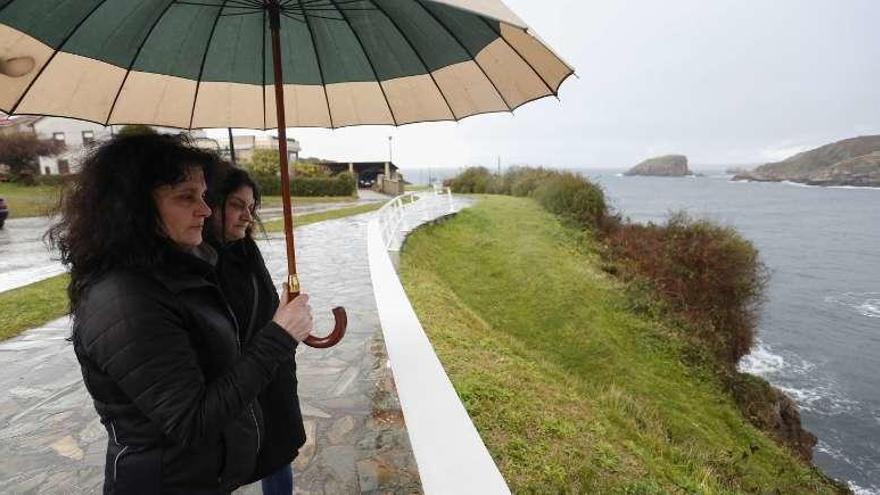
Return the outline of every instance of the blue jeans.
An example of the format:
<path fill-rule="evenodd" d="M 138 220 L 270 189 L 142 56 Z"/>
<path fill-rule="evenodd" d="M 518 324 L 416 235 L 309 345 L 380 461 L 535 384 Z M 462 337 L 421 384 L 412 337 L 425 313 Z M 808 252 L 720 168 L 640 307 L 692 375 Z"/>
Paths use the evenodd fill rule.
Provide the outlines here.
<path fill-rule="evenodd" d="M 261 480 L 262 490 L 263 495 L 291 495 L 293 492 L 293 472 L 291 464 L 287 464 L 275 472 L 269 475 L 265 478 Z"/>

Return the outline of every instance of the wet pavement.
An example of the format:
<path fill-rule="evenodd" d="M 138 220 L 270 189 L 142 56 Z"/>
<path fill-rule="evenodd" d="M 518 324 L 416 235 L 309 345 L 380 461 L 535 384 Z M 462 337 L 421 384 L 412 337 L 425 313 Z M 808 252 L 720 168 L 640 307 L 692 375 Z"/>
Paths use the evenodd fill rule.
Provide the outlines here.
<path fill-rule="evenodd" d="M 308 440 L 294 464 L 296 494 L 421 493 L 421 488 L 387 358 L 372 291 L 366 251 L 366 224 L 372 213 L 304 226 L 296 230 L 297 254 L 303 291 L 310 294 L 318 334 L 325 334 L 332 325 L 331 307 L 342 304 L 348 312 L 348 331 L 344 340 L 334 348 L 321 350 L 300 346 L 297 354 L 299 391 Z M 107 436 L 86 393 L 71 345 L 65 339 L 70 333 L 69 320 L 63 318 L 0 343 L 0 453 L 0 493 L 27 494 L 101 493 Z M 260 243 L 271 274 L 279 281 L 285 277 L 284 240 L 278 235 Z M 240 489 L 237 494 L 260 494 L 259 483 Z"/>
<path fill-rule="evenodd" d="M 50 223 L 48 217 L 30 217 L 32 218 L 9 219 L 0 231 L 0 293 L 36 282 L 56 275 L 65 271 L 58 259 L 57 253 L 50 252 L 42 239 Z M 314 213 L 355 206 L 378 201 L 387 201 L 390 197 L 364 189 L 358 193 L 358 200 L 346 202 L 317 203 L 298 205 L 294 202 L 294 214 Z M 261 217 L 265 222 L 282 217 L 281 207 L 262 208 Z"/>
<path fill-rule="evenodd" d="M 0 230 L 0 292 L 23 286 L 64 272 L 64 268 L 57 260 L 57 256 L 53 257 L 42 239 L 49 225 L 48 217 L 30 217 L 32 218 L 8 219 L 5 223 L 4 228 Z"/>

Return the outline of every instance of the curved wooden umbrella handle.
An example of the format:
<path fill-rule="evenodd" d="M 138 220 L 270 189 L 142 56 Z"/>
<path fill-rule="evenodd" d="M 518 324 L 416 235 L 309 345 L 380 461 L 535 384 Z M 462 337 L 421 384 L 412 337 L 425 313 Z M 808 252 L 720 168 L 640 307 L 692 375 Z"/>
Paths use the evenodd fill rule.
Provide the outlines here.
<path fill-rule="evenodd" d="M 347 326 L 347 315 L 344 307 L 337 307 L 332 310 L 335 320 L 335 324 L 333 329 L 330 334 L 325 337 L 317 337 L 313 335 L 307 336 L 302 342 L 313 348 L 328 348 L 334 346 L 344 337 Z"/>

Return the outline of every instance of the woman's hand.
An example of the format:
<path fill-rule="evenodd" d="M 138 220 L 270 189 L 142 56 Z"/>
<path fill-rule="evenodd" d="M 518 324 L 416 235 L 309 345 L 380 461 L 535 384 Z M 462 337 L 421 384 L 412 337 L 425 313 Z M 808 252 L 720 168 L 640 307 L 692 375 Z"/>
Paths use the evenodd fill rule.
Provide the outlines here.
<path fill-rule="evenodd" d="M 282 287 L 279 307 L 274 314 L 273 321 L 280 326 L 292 337 L 299 342 L 305 339 L 313 330 L 313 320 L 308 294 L 301 294 L 291 301 L 289 301 L 289 292 L 286 282 Z"/>

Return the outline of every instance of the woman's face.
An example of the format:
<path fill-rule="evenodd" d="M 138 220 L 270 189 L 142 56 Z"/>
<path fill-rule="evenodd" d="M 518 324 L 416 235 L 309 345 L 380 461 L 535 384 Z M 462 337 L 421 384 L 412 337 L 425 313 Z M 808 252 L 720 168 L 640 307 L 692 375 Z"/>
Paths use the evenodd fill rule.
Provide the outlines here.
<path fill-rule="evenodd" d="M 202 227 L 206 218 L 211 215 L 211 210 L 205 202 L 203 197 L 206 191 L 206 187 L 203 170 L 198 167 L 188 167 L 185 181 L 172 185 L 166 185 L 160 186 L 153 191 L 153 197 L 160 217 L 161 225 L 164 233 L 169 239 L 182 248 L 194 248 L 202 243 Z"/>
<path fill-rule="evenodd" d="M 253 189 L 249 186 L 245 185 L 229 194 L 224 205 L 224 213 L 223 217 L 224 225 L 224 239 L 227 241 L 235 241 L 243 239 L 247 234 L 247 229 L 254 223 L 254 216 L 255 200 Z"/>

